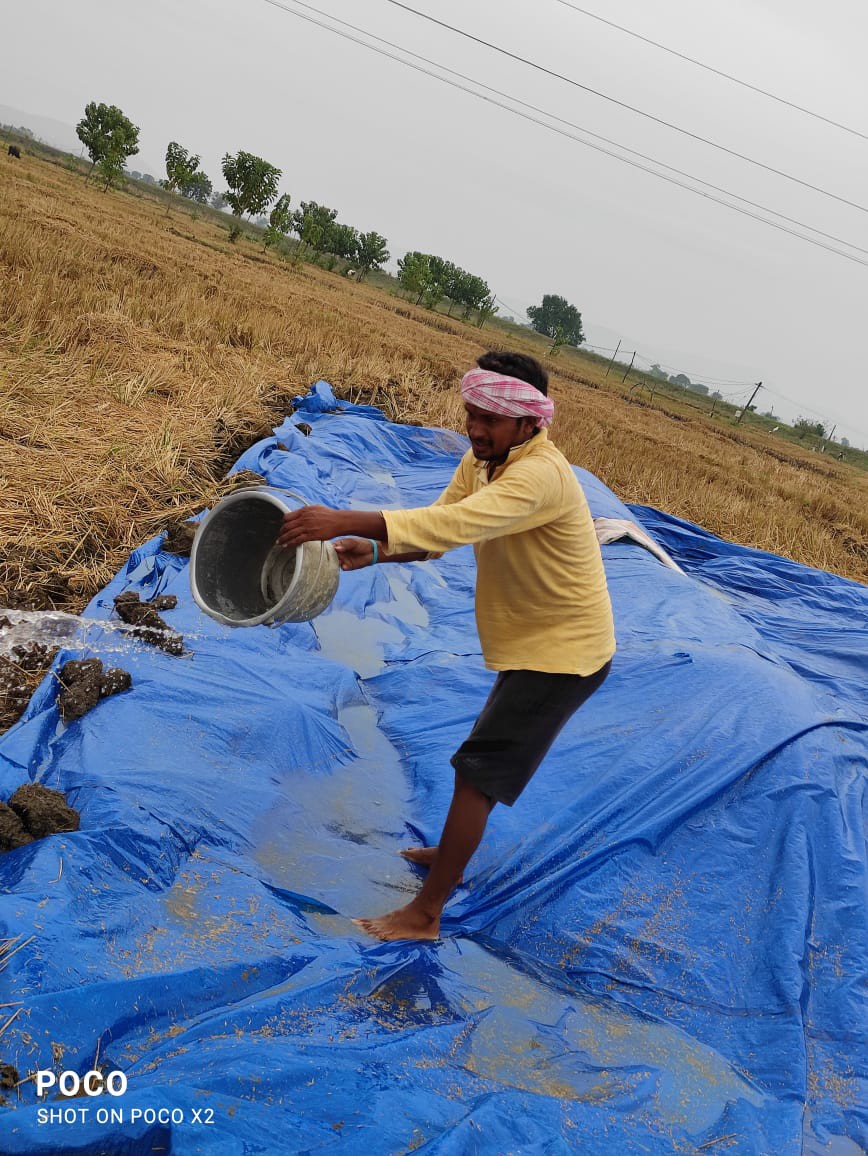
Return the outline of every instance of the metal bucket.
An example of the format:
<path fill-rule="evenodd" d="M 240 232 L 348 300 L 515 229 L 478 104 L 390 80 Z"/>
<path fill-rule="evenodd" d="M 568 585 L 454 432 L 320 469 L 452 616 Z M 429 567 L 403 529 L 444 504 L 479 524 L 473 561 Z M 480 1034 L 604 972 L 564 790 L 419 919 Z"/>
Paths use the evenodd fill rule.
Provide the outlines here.
<path fill-rule="evenodd" d="M 196 603 L 205 613 L 223 624 L 235 626 L 277 625 L 287 621 L 308 621 L 322 612 L 331 602 L 337 590 L 340 571 L 335 549 L 329 542 L 308 542 L 299 547 L 284 549 L 275 543 L 284 515 L 294 508 L 280 493 L 266 487 L 238 490 L 224 497 L 200 522 L 192 547 L 189 571 L 191 590 Z"/>

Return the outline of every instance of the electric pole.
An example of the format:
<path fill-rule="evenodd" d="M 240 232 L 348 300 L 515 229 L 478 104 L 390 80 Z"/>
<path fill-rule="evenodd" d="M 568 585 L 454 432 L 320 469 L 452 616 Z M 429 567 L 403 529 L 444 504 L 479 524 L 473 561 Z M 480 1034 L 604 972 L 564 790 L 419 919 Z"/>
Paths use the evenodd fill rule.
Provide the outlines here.
<path fill-rule="evenodd" d="M 622 383 L 625 382 L 627 377 L 632 369 L 636 355 L 636 351 L 634 351 L 631 357 L 631 361 L 629 366 L 622 379 Z"/>
<path fill-rule="evenodd" d="M 607 370 L 605 376 L 608 377 L 609 372 L 614 362 L 621 345 L 621 339 L 619 339 L 618 343 L 612 358 L 608 365 Z"/>
<path fill-rule="evenodd" d="M 735 422 L 737 426 L 741 421 L 745 413 L 750 407 L 755 397 L 762 385 L 762 382 L 758 382 L 750 398 L 745 406 L 744 406 Z"/>

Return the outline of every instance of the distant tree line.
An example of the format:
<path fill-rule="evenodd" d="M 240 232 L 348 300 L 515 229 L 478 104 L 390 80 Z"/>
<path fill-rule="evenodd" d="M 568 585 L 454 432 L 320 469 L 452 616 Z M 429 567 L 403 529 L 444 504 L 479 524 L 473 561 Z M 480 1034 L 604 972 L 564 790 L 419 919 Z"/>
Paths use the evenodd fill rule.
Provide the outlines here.
<path fill-rule="evenodd" d="M 462 317 L 467 320 L 475 310 L 480 326 L 497 311 L 494 295 L 484 279 L 461 268 L 452 262 L 438 256 L 417 251 L 411 251 L 398 261 L 398 280 L 401 287 L 407 294 L 415 298 L 415 302 L 434 310 L 443 299 L 449 300 L 448 314 L 452 316 L 452 310 L 457 305 L 463 309 Z"/>
<path fill-rule="evenodd" d="M 688 389 L 706 396 L 710 396 L 718 400 L 723 396 L 717 391 L 711 393 L 708 386 L 691 380 L 686 374 L 680 373 L 667 376 L 666 371 L 657 363 L 651 365 L 651 373 L 666 382 Z"/>
<path fill-rule="evenodd" d="M 821 421 L 800 416 L 792 422 L 792 427 L 798 434 L 801 441 L 808 435 L 811 435 L 820 438 L 825 438 L 827 433 L 826 425 Z M 843 444 L 846 439 L 841 439 Z"/>
<path fill-rule="evenodd" d="M 291 233 L 298 237 L 298 251 L 328 256 L 330 269 L 338 258 L 350 262 L 358 281 L 390 260 L 386 238 L 375 231 L 364 232 L 338 219 L 338 210 L 314 201 L 303 201 L 293 210 L 289 193 L 278 194 L 281 170 L 261 157 L 243 150 L 224 156 L 220 165 L 227 189 L 218 192 L 201 166 L 201 158 L 176 141 L 169 141 L 165 157 L 166 177 L 158 182 L 167 191 L 220 210 L 230 208 L 234 220 L 229 235 L 232 242 L 241 235 L 243 218 L 256 219 L 263 225 L 263 246 L 278 248 Z M 495 296 L 484 279 L 435 254 L 411 251 L 398 261 L 400 289 L 432 310 L 447 300 L 449 317 L 457 308 L 465 321 L 474 314 L 480 327 L 497 312 Z M 91 156 L 91 173 L 98 168 L 106 189 L 124 175 L 127 159 L 137 153 L 139 129 L 116 107 L 90 101 L 76 131 Z M 580 345 L 584 339 L 581 316 L 577 308 L 558 295 L 544 295 L 541 305 L 528 308 L 533 329 L 553 339 L 552 352 L 561 344 Z M 131 174 L 147 182 L 155 182 L 149 174 Z"/>

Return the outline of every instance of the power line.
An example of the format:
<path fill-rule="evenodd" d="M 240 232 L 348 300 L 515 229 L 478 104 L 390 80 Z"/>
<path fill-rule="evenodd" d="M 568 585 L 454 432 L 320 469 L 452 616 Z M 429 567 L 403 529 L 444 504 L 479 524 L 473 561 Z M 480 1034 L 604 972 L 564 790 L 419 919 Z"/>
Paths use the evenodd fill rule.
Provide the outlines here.
<path fill-rule="evenodd" d="M 520 309 L 511 305 L 501 298 L 495 295 L 495 300 L 514 314 L 518 314 L 524 317 L 530 323 L 530 318 L 524 309 Z"/>
<path fill-rule="evenodd" d="M 868 135 L 761 88 L 653 40 L 566 0 L 555 0 L 560 4 L 672 55 L 774 101 L 867 141 Z"/>
<path fill-rule="evenodd" d="M 657 364 L 660 368 L 676 372 L 684 372 L 688 377 L 700 379 L 696 383 L 716 386 L 727 385 L 739 385 L 739 389 L 723 392 L 716 388 L 715 393 L 720 399 L 732 405 L 740 405 L 742 399 L 746 399 L 749 393 L 755 386 L 755 381 L 745 382 L 727 379 L 718 379 L 702 374 L 693 374 L 678 367 L 655 361 L 636 351 L 635 357 L 651 366 Z M 830 416 L 840 424 L 845 425 L 855 434 L 868 440 L 868 435 L 851 426 L 849 420 L 836 415 L 823 414 L 764 385 L 763 389 L 768 393 L 778 398 L 821 418 L 828 423 Z M 591 350 L 595 353 L 616 353 L 618 348 L 596 346 L 584 341 L 577 351 Z M 529 320 L 525 310 L 517 308 L 496 295 L 494 299 L 514 314 L 520 314 Z M 635 372 L 643 373 L 641 369 Z"/>
<path fill-rule="evenodd" d="M 743 396 L 754 386 L 754 382 L 740 381 L 725 379 L 718 379 L 701 374 L 693 374 L 678 367 L 655 361 L 636 351 L 634 355 L 636 359 L 645 362 L 650 366 L 656 365 L 661 369 L 665 369 L 674 372 L 682 372 L 689 376 L 700 378 L 701 382 L 713 385 L 738 385 L 744 387 L 731 393 L 721 394 L 721 398 Z M 616 353 L 620 347 L 602 347 L 583 341 L 581 345 L 576 347 L 578 352 L 589 350 L 595 353 Z M 515 314 L 520 314 L 530 320 L 525 310 L 517 308 L 496 295 L 494 300 Z M 635 372 L 645 372 L 639 369 Z"/>
<path fill-rule="evenodd" d="M 801 402 L 795 400 L 777 391 L 763 386 L 770 394 L 800 409 L 805 410 L 815 416 L 820 417 L 827 423 L 832 417 L 837 423 L 848 427 L 852 433 L 864 438 L 868 441 L 868 434 L 853 427 L 849 419 L 844 418 L 839 415 L 828 413 L 823 413 Z"/>
<path fill-rule="evenodd" d="M 334 27 L 276 0 L 264 0 L 270 5 L 324 29 L 441 82 L 449 85 L 548 130 L 641 170 L 679 187 L 788 234 L 859 264 L 868 265 L 868 261 L 811 237 L 720 198 L 712 195 L 665 174 L 594 143 L 521 111 L 462 83 L 458 83 L 402 57 Z M 443 71 L 459 77 L 463 80 L 528 108 L 535 107 L 463 75 L 449 68 L 339 19 L 323 12 L 302 0 L 293 0 L 299 5 L 361 34 L 415 58 Z M 612 144 L 616 147 L 684 176 L 691 180 L 774 215 L 824 237 L 837 241 L 856 251 L 867 252 L 855 244 L 822 232 L 814 227 L 757 204 L 672 167 L 600 136 L 589 132 L 593 136 Z M 534 109 L 542 115 L 565 124 L 572 124 L 542 110 Z M 588 130 L 578 129 L 583 132 Z"/>
<path fill-rule="evenodd" d="M 649 365 L 657 365 L 662 369 L 667 369 L 674 372 L 679 372 L 691 377 L 697 376 L 704 383 L 708 383 L 718 385 L 737 385 L 747 387 L 751 387 L 756 383 L 744 381 L 728 379 L 718 379 L 701 374 L 694 374 L 678 367 L 658 362 L 652 362 L 646 356 L 636 353 L 640 360 L 648 362 Z"/>
<path fill-rule="evenodd" d="M 679 133 L 790 181 L 868 214 L 868 207 L 862 205 L 735 150 L 699 135 L 638 108 L 537 63 L 409 6 L 398 0 L 386 0 L 386 2 L 523 64 L 554 78 L 562 81 Z"/>

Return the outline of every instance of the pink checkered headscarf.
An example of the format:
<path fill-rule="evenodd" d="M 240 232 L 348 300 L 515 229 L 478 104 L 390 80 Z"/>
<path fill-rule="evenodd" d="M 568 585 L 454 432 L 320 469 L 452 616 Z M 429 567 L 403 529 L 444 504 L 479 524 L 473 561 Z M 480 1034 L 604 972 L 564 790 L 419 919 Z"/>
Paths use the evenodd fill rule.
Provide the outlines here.
<path fill-rule="evenodd" d="M 513 417 L 532 416 L 540 428 L 551 425 L 554 412 L 554 402 L 531 385 L 519 379 L 492 371 L 476 368 L 463 376 L 460 393 L 465 401 L 486 411 Z"/>

